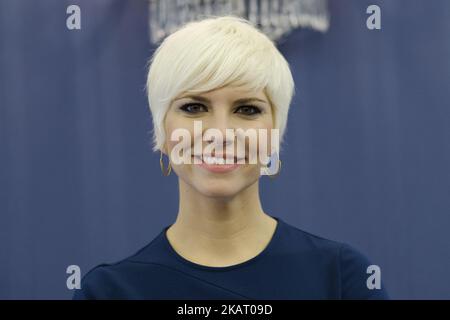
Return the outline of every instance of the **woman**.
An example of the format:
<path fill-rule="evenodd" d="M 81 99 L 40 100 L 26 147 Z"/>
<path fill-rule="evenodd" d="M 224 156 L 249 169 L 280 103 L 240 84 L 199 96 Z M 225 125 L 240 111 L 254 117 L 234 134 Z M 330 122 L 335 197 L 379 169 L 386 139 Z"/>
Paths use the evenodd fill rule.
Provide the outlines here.
<path fill-rule="evenodd" d="M 154 150 L 161 152 L 161 167 L 163 174 L 167 175 L 174 171 L 179 179 L 179 210 L 176 221 L 162 230 L 149 244 L 130 257 L 113 264 L 102 264 L 93 269 L 83 278 L 81 290 L 76 291 L 74 299 L 106 299 L 111 298 L 144 299 L 363 299 L 387 297 L 384 287 L 376 288 L 369 285 L 367 269 L 370 264 L 364 256 L 352 247 L 307 233 L 264 211 L 261 205 L 258 188 L 262 170 L 269 162 L 261 160 L 250 163 L 250 156 L 257 154 L 271 156 L 270 168 L 276 167 L 275 176 L 281 168 L 276 140 L 265 141 L 258 135 L 256 145 L 238 129 L 280 133 L 277 137 L 282 140 L 286 126 L 288 111 L 294 91 L 294 82 L 287 62 L 269 39 L 246 20 L 231 16 L 209 18 L 189 23 L 165 39 L 153 55 L 147 81 L 147 87 L 154 128 Z M 205 136 L 205 131 L 214 129 L 217 135 Z M 227 128 L 241 132 L 226 136 Z M 206 154 L 206 146 L 215 146 Z M 166 166 L 163 161 L 163 155 L 169 159 Z"/>

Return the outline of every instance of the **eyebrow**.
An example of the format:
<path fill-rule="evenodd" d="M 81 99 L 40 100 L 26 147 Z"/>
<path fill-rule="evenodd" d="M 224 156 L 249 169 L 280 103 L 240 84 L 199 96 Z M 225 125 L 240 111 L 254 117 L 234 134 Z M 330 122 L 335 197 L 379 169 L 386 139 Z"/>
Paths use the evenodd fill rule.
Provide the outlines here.
<path fill-rule="evenodd" d="M 211 101 L 207 98 L 202 96 L 194 95 L 187 95 L 176 99 L 174 100 L 181 100 L 179 99 L 189 98 L 207 103 L 211 103 Z M 254 97 L 250 97 L 252 98 L 244 98 L 236 100 L 234 103 L 246 103 L 256 101 L 267 103 L 267 101 Z"/>

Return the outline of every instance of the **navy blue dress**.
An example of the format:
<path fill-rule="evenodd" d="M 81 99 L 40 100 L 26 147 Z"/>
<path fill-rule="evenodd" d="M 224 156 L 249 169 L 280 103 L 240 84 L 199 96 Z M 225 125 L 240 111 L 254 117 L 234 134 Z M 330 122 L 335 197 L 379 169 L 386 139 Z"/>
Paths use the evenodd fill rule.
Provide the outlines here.
<path fill-rule="evenodd" d="M 272 217 L 278 221 L 275 232 L 270 242 L 262 252 L 249 260 L 235 265 L 223 267 L 213 267 L 200 265 L 187 260 L 177 253 L 170 244 L 166 236 L 166 231 L 170 226 L 166 226 L 150 243 L 133 255 L 116 263 L 99 265 L 88 272 L 81 281 L 81 289 L 75 291 L 73 299 L 388 299 L 383 283 L 380 289 L 374 288 L 368 289 L 367 280 L 371 274 L 367 273 L 367 267 L 371 264 L 365 256 L 351 246 L 316 236 L 290 225 L 278 217 Z"/>

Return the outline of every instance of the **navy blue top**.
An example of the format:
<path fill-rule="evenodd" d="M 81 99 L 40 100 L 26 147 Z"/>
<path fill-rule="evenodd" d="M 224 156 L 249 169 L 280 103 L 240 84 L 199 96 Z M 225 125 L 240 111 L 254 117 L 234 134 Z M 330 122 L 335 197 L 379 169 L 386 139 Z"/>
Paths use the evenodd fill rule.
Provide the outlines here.
<path fill-rule="evenodd" d="M 380 289 L 368 289 L 367 280 L 371 274 L 367 274 L 367 267 L 371 264 L 363 254 L 348 245 L 319 237 L 299 229 L 285 222 L 280 217 L 272 217 L 278 221 L 273 237 L 263 251 L 256 256 L 242 263 L 224 267 L 214 267 L 197 264 L 184 258 L 174 250 L 167 238 L 166 232 L 170 225 L 165 227 L 150 243 L 133 255 L 116 263 L 99 265 L 87 273 L 81 281 L 81 289 L 75 291 L 73 299 L 385 299 L 389 298 L 383 284 Z"/>

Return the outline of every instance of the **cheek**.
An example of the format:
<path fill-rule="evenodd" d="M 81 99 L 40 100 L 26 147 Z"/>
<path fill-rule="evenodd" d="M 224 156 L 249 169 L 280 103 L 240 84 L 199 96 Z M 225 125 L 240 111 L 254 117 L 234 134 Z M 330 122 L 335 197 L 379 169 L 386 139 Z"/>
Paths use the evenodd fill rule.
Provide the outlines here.
<path fill-rule="evenodd" d="M 272 153 L 272 146 L 275 147 L 279 140 L 275 130 L 274 129 L 272 124 L 269 120 L 268 122 L 263 124 L 257 128 L 257 143 L 252 145 L 248 145 L 248 150 L 249 154 L 257 158 L 259 164 L 264 164 L 269 160 L 265 157 L 269 157 Z"/>
<path fill-rule="evenodd" d="M 273 126 L 268 126 L 266 129 L 267 134 L 266 137 L 266 149 L 268 154 L 270 155 L 271 153 L 272 147 L 276 147 L 279 143 L 279 137 L 278 130 L 272 130 L 274 129 Z"/>
<path fill-rule="evenodd" d="M 175 146 L 179 146 L 188 147 L 190 144 L 189 137 L 188 135 L 192 136 L 191 128 L 190 123 L 186 123 L 186 121 L 182 121 L 177 117 L 171 114 L 168 114 L 165 120 L 165 135 L 166 137 L 165 142 L 167 149 L 169 153 Z"/>
<path fill-rule="evenodd" d="M 279 139 L 278 130 L 272 130 L 274 129 L 273 118 L 274 117 L 270 116 L 265 119 L 264 124 L 262 128 L 264 130 L 266 143 L 262 145 L 264 145 L 266 152 L 267 150 L 266 154 L 270 155 L 271 153 L 271 148 L 276 146 L 272 144 L 277 144 L 279 143 Z"/>

